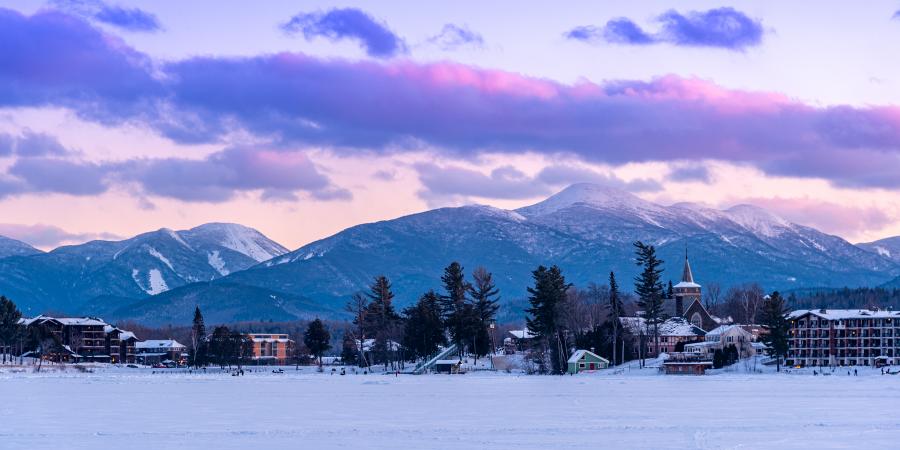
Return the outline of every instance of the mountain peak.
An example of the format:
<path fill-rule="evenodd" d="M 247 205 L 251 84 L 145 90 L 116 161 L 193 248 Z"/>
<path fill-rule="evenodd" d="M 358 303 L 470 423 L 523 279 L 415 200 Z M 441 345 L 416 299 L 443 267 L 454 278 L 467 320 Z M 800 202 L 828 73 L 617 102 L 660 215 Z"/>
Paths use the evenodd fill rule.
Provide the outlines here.
<path fill-rule="evenodd" d="M 739 204 L 724 211 L 733 221 L 746 228 L 760 233 L 767 236 L 779 235 L 781 230 L 791 228 L 792 224 L 788 221 L 763 208 L 747 204 Z"/>
<path fill-rule="evenodd" d="M 660 206 L 642 199 L 627 191 L 617 188 L 603 185 L 588 183 L 578 183 L 572 185 L 536 204 L 516 210 L 525 215 L 543 215 L 564 209 L 579 204 L 600 209 L 658 210 L 662 210 Z"/>

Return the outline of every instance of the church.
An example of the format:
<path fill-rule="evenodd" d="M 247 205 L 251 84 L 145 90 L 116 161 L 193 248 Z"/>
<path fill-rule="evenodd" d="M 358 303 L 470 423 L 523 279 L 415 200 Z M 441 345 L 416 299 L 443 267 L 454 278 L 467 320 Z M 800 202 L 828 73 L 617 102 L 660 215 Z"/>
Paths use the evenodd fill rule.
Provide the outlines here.
<path fill-rule="evenodd" d="M 667 353 L 679 351 L 680 345 L 700 341 L 706 333 L 721 325 L 721 320 L 711 315 L 702 304 L 702 287 L 694 279 L 686 252 L 681 280 L 678 284 L 674 285 L 672 298 L 666 299 L 663 303 L 663 316 L 666 320 L 658 325 L 659 338 L 659 348 L 656 348 L 657 341 L 651 337 L 654 330 L 643 317 L 626 317 L 620 318 L 620 322 L 635 336 L 648 336 L 643 341 L 645 345 L 644 354 L 651 357 L 655 357 L 660 353 Z M 640 340 L 635 340 L 635 353 L 639 354 Z"/>
<path fill-rule="evenodd" d="M 705 331 L 709 331 L 720 325 L 719 321 L 708 312 L 702 303 L 701 285 L 697 284 L 694 280 L 687 253 L 685 253 L 684 266 L 681 281 L 677 284 L 673 286 L 673 299 L 669 299 L 664 303 L 665 313 L 671 317 L 681 317 L 685 319 L 692 325 Z"/>

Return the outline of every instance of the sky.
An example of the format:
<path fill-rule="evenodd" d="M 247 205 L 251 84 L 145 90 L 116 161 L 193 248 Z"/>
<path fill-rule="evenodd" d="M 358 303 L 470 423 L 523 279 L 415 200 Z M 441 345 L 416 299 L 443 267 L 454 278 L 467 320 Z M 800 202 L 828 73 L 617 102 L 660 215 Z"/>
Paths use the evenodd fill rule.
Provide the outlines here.
<path fill-rule="evenodd" d="M 892 1 L 849 2 L 569 1 L 423 2 L 169 1 L 140 2 L 6 0 L 0 7 L 0 233 L 45 249 L 96 239 L 117 239 L 161 228 L 184 229 L 210 222 L 235 222 L 250 226 L 292 249 L 360 223 L 389 219 L 437 207 L 481 203 L 509 209 L 532 204 L 577 181 L 613 185 L 663 205 L 686 201 L 722 208 L 753 203 L 792 221 L 861 243 L 900 234 L 900 3 Z"/>

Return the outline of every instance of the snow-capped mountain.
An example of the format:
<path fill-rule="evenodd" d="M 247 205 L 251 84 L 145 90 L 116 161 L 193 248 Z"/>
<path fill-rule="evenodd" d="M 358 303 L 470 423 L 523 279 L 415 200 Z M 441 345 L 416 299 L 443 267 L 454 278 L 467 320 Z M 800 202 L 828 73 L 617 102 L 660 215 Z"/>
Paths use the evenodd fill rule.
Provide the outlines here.
<path fill-rule="evenodd" d="M 181 231 L 166 229 L 145 233 L 123 241 L 94 241 L 79 245 L 61 247 L 47 253 L 0 260 L 0 291 L 9 292 L 19 303 L 39 308 L 57 308 L 68 309 L 99 296 L 117 296 L 136 298 L 163 293 L 170 289 L 194 282 L 213 280 L 236 271 L 242 270 L 287 252 L 285 248 L 267 238 L 257 231 L 240 225 L 215 223 Z"/>
<path fill-rule="evenodd" d="M 637 270 L 633 262 L 633 241 L 640 240 L 656 245 L 666 264 L 666 278 L 677 281 L 686 250 L 690 255 L 699 283 L 717 282 L 725 286 L 757 281 L 768 289 L 786 289 L 800 287 L 878 285 L 900 274 L 900 266 L 886 258 L 857 247 L 840 238 L 786 220 L 760 208 L 744 204 L 723 210 L 687 203 L 664 206 L 643 200 L 622 190 L 589 184 L 576 184 L 539 203 L 512 211 L 482 206 L 437 209 L 392 220 L 356 226 L 250 269 L 227 277 L 231 281 L 338 302 L 365 286 L 374 275 L 385 274 L 393 280 L 400 304 L 411 302 L 426 290 L 439 287 L 442 267 L 457 259 L 470 271 L 481 264 L 496 274 L 498 284 L 507 299 L 524 297 L 531 271 L 539 264 L 558 264 L 568 280 L 582 286 L 590 282 L 604 282 L 610 271 L 615 271 L 626 290 Z"/>
<path fill-rule="evenodd" d="M 895 236 L 868 243 L 863 243 L 857 244 L 857 246 L 871 252 L 879 254 L 879 255 L 890 259 L 900 264 L 900 236 Z"/>
<path fill-rule="evenodd" d="M 10 256 L 25 256 L 43 253 L 41 251 L 21 241 L 10 238 L 4 236 L 0 236 L 0 258 L 4 258 Z"/>
<path fill-rule="evenodd" d="M 0 258 L 0 292 L 12 297 L 28 314 L 52 309 L 78 313 L 103 312 L 117 318 L 162 321 L 187 319 L 192 302 L 202 301 L 221 320 L 301 317 L 303 313 L 334 314 L 352 293 L 364 289 L 374 276 L 384 274 L 392 280 L 399 307 L 409 304 L 428 289 L 439 289 L 442 269 L 452 261 L 459 261 L 469 273 L 479 265 L 492 271 L 506 301 L 522 300 L 537 265 L 559 265 L 569 281 L 583 287 L 591 282 L 605 283 L 610 271 L 615 271 L 623 289 L 629 289 L 638 269 L 633 261 L 633 242 L 639 240 L 656 245 L 665 264 L 664 280 L 679 280 L 685 252 L 689 253 L 696 280 L 702 285 L 719 282 L 723 287 L 755 281 L 768 290 L 810 287 L 879 286 L 899 276 L 900 265 L 886 255 L 784 219 L 758 207 L 742 205 L 722 210 L 694 203 L 658 205 L 617 189 L 580 183 L 534 205 L 510 211 L 481 205 L 437 209 L 385 221 L 355 226 L 290 252 L 250 228 L 229 224 L 211 224 L 184 231 L 159 230 L 119 242 L 98 241 L 57 249 L 45 254 Z"/>

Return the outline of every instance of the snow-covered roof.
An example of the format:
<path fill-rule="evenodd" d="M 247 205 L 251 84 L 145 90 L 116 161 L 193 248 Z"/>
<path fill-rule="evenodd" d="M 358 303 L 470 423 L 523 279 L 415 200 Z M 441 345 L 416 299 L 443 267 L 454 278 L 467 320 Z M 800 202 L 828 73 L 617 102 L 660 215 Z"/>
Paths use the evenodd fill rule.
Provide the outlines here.
<path fill-rule="evenodd" d="M 677 288 L 699 288 L 702 286 L 698 284 L 693 282 L 688 282 L 682 281 L 672 287 Z"/>
<path fill-rule="evenodd" d="M 749 335 L 749 332 L 747 332 L 739 325 L 729 324 L 731 325 L 721 325 L 711 331 L 707 332 L 706 337 L 708 339 L 725 334 L 729 332 L 734 330 L 738 330 Z"/>
<path fill-rule="evenodd" d="M 437 365 L 450 365 L 459 364 L 460 362 L 459 360 L 455 359 L 451 359 L 449 360 L 439 360 L 435 361 L 436 366 Z"/>
<path fill-rule="evenodd" d="M 175 340 L 148 340 L 144 341 L 136 342 L 135 347 L 139 349 L 166 349 L 164 348 L 180 349 L 187 348 L 184 345 L 179 343 Z"/>
<path fill-rule="evenodd" d="M 530 339 L 535 337 L 535 335 L 526 329 L 524 330 L 510 330 L 509 333 L 514 337 L 518 339 Z"/>
<path fill-rule="evenodd" d="M 23 325 L 28 326 L 36 322 L 42 322 L 52 320 L 67 326 L 107 326 L 108 324 L 99 319 L 87 317 L 79 318 L 59 318 L 41 315 L 31 318 L 21 318 L 18 323 Z"/>
<path fill-rule="evenodd" d="M 691 324 L 685 319 L 681 317 L 674 317 L 663 322 L 658 325 L 659 336 L 704 336 L 705 332 L 701 329 Z M 632 334 L 652 334 L 653 330 L 653 326 L 649 325 L 643 317 L 623 317 L 619 320 L 625 328 Z"/>
<path fill-rule="evenodd" d="M 608 363 L 609 361 L 602 357 L 588 350 L 576 350 L 570 357 L 568 360 L 568 363 L 576 363 L 582 359 L 585 355 L 589 354 L 596 358 L 607 362 Z"/>
<path fill-rule="evenodd" d="M 880 310 L 852 309 L 812 309 L 808 310 L 795 310 L 788 315 L 788 319 L 795 319 L 807 314 L 811 314 L 824 319 L 831 320 L 859 319 L 870 318 L 895 318 L 900 317 L 900 311 Z"/>

